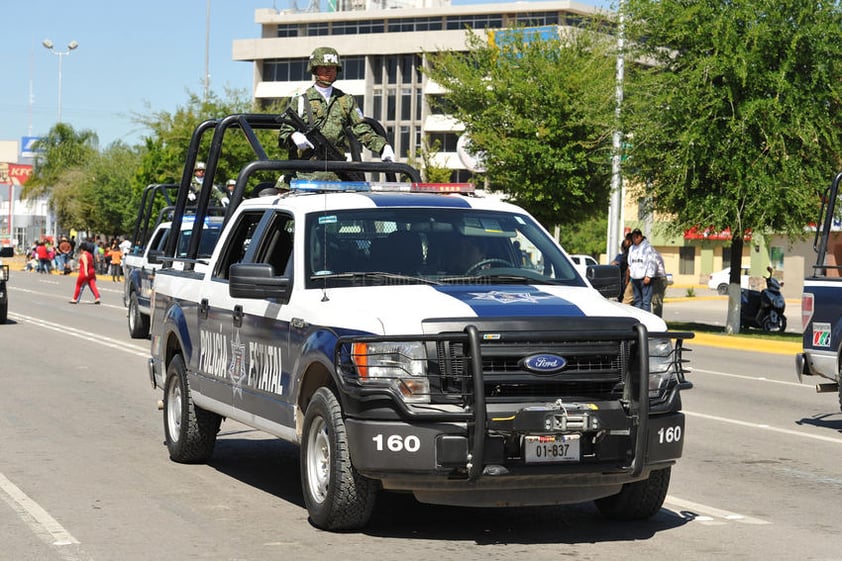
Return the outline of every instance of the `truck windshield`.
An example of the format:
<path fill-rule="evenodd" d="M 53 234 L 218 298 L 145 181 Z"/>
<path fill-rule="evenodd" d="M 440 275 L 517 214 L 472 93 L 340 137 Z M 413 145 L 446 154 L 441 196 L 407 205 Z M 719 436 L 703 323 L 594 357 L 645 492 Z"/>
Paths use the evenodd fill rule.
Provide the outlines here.
<path fill-rule="evenodd" d="M 401 209 L 390 207 L 386 213 L 382 208 L 332 211 L 311 214 L 306 221 L 306 274 L 308 287 L 342 286 L 366 284 L 449 283 L 470 284 L 509 283 L 534 284 L 546 283 L 585 286 L 573 266 L 543 229 L 528 216 L 509 212 L 445 208 Z"/>

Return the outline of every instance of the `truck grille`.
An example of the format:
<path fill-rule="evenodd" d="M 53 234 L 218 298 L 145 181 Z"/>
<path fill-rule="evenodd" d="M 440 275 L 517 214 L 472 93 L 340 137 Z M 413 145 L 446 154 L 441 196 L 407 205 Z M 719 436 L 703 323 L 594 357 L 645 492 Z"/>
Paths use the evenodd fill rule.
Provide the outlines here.
<path fill-rule="evenodd" d="M 566 342 L 562 341 L 519 343 L 482 343 L 482 366 L 486 399 L 490 401 L 506 399 L 555 399 L 559 397 L 586 399 L 616 399 L 622 396 L 628 368 L 631 341 L 625 340 L 601 341 L 578 340 Z M 430 370 L 432 385 L 438 387 L 444 397 L 460 398 L 472 393 L 470 357 L 466 352 L 466 344 L 459 342 L 439 341 L 435 343 L 437 360 Z M 550 353 L 564 357 L 568 363 L 559 373 L 544 375 L 532 373 L 522 368 L 521 359 L 537 353 Z"/>

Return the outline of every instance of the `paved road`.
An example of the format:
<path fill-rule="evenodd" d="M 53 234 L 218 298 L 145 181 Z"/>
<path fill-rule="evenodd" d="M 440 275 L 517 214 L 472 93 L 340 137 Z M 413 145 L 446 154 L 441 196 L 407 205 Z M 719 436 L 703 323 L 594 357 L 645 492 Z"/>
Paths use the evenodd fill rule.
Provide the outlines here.
<path fill-rule="evenodd" d="M 383 494 L 370 528 L 360 533 L 332 534 L 316 530 L 308 522 L 298 482 L 297 449 L 235 423 L 225 422 L 214 458 L 208 465 L 177 465 L 166 459 L 157 394 L 147 382 L 145 363 L 148 342 L 129 340 L 118 285 L 101 282 L 104 305 L 67 305 L 73 278 L 17 273 L 10 282 L 12 323 L 0 327 L 0 552 L 1 560 L 241 560 L 370 558 L 389 560 L 439 559 L 493 560 L 624 559 L 653 561 L 729 559 L 749 560 L 842 559 L 842 538 L 836 524 L 842 481 L 838 466 L 842 443 L 842 419 L 834 396 L 815 394 L 810 387 L 796 385 L 792 360 L 776 355 L 698 345 L 692 354 L 695 388 L 684 396 L 687 419 L 685 456 L 675 469 L 665 508 L 650 521 L 630 524 L 606 523 L 591 505 L 493 510 L 435 507 L 416 503 L 410 496 Z M 700 300 L 698 314 L 709 305 Z"/>

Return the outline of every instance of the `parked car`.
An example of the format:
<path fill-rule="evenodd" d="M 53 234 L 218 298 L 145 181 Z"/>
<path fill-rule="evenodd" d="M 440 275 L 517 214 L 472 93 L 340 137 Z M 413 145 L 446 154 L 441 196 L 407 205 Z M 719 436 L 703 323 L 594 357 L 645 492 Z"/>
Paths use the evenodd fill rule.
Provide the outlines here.
<path fill-rule="evenodd" d="M 573 254 L 569 256 L 572 261 L 575 267 L 580 273 L 584 277 L 586 277 L 586 271 L 588 266 L 597 265 L 599 264 L 593 257 L 589 255 L 579 254 Z"/>
<path fill-rule="evenodd" d="M 716 290 L 718 294 L 723 295 L 727 294 L 730 281 L 730 267 L 727 267 L 720 271 L 713 273 L 709 276 L 708 287 L 713 290 Z M 740 281 L 741 289 L 749 289 L 749 267 L 742 267 Z"/>

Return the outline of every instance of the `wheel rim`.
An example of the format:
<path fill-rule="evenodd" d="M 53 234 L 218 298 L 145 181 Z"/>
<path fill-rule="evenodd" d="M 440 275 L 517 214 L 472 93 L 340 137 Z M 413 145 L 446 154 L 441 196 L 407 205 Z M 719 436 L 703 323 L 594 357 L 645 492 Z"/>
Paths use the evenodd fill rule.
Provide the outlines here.
<path fill-rule="evenodd" d="M 129 326 L 132 331 L 135 329 L 136 319 L 136 303 L 134 298 L 131 298 L 129 306 Z"/>
<path fill-rule="evenodd" d="M 330 466 L 331 448 L 326 424 L 322 416 L 314 419 L 308 436 L 306 453 L 307 457 L 307 478 L 310 494 L 319 504 L 325 500 L 330 480 Z"/>
<path fill-rule="evenodd" d="M 180 386 L 177 380 L 174 379 L 170 385 L 168 393 L 167 406 L 167 424 L 170 438 L 174 443 L 180 439 L 181 425 L 182 395 Z"/>

